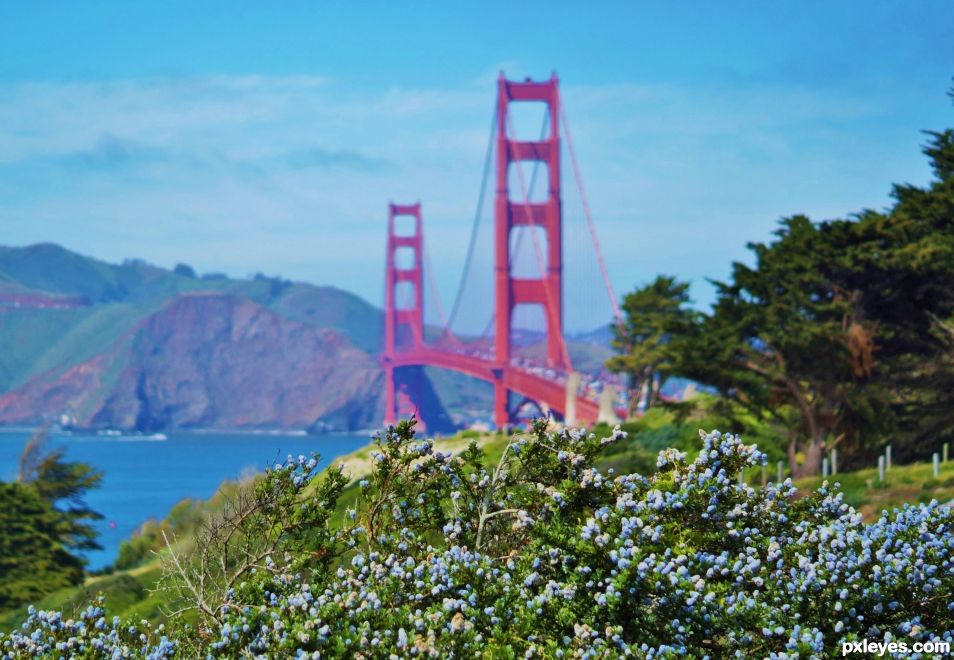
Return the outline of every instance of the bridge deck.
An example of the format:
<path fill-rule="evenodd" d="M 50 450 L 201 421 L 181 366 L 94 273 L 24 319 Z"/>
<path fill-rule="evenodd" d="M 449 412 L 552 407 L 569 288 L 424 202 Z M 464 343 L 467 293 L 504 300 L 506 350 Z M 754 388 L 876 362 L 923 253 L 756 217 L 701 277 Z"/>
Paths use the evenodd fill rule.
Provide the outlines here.
<path fill-rule="evenodd" d="M 453 370 L 494 384 L 500 376 L 505 387 L 538 403 L 543 407 L 555 411 L 564 417 L 566 413 L 566 394 L 565 385 L 553 381 L 516 366 L 508 365 L 501 367 L 491 360 L 481 357 L 426 348 L 402 352 L 398 352 L 390 357 L 390 364 L 395 367 L 410 366 L 428 366 Z M 598 420 L 599 408 L 598 403 L 582 396 L 576 396 L 576 421 L 582 423 L 592 423 Z"/>

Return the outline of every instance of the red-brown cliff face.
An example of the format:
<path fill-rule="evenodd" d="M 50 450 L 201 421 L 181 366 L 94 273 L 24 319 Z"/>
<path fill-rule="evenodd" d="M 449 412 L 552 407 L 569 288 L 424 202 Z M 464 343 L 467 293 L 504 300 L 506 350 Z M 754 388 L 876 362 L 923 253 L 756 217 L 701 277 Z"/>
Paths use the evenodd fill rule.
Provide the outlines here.
<path fill-rule="evenodd" d="M 356 347 L 337 331 L 287 319 L 249 300 L 225 294 L 183 294 L 149 316 L 113 344 L 109 350 L 71 368 L 43 373 L 0 397 L 0 424 L 30 424 L 55 419 L 62 413 L 70 413 L 78 426 L 148 430 L 183 428 L 367 428 L 377 423 L 384 409 L 380 399 L 382 374 L 374 357 Z"/>

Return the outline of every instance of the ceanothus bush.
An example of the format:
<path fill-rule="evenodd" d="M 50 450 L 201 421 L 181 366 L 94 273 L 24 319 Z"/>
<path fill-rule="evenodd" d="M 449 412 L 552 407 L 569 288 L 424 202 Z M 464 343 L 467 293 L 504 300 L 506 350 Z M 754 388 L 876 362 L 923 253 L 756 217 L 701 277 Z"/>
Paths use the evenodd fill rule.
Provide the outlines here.
<path fill-rule="evenodd" d="M 31 606 L 29 610 L 29 617 L 20 630 L 8 636 L 0 635 L 0 658 L 33 658 L 37 657 L 66 658 L 143 658 L 150 660 L 159 660 L 173 657 L 175 645 L 165 634 L 165 627 L 161 625 L 155 629 L 145 620 L 137 626 L 114 617 L 108 622 L 100 600 L 94 605 L 90 605 L 76 617 L 65 619 L 60 612 L 38 611 Z"/>
<path fill-rule="evenodd" d="M 738 470 L 764 463 L 765 456 L 733 435 L 703 434 L 703 449 L 692 463 L 678 450 L 661 451 L 653 476 L 603 474 L 592 466 L 601 448 L 626 436 L 618 430 L 605 439 L 577 430 L 551 431 L 543 419 L 492 461 L 475 442 L 458 457 L 436 451 L 430 441 L 415 439 L 413 419 L 377 436 L 372 473 L 358 484 L 359 497 L 340 517 L 331 515 L 341 478 L 334 470 L 321 480 L 285 478 L 297 495 L 286 499 L 290 507 L 325 506 L 326 531 L 313 537 L 315 545 L 277 552 L 243 575 L 203 624 L 190 630 L 188 645 L 211 657 L 610 657 L 822 657 L 839 655 L 844 641 L 954 641 L 954 515 L 935 503 L 894 510 L 868 526 L 828 483 L 810 496 L 798 498 L 790 481 L 760 489 L 736 483 Z M 44 626 L 34 619 L 24 630 L 2 640 L 1 650 L 11 656 L 26 654 L 24 644 Z M 129 648 L 129 657 L 174 652 L 168 643 Z"/>

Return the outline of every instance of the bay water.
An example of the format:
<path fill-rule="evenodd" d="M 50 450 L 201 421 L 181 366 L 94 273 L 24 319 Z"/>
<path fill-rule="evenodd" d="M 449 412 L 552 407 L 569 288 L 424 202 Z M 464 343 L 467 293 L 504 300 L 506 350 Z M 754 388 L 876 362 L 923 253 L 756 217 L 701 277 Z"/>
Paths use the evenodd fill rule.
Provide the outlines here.
<path fill-rule="evenodd" d="M 320 454 L 320 467 L 369 443 L 369 434 L 334 434 L 315 436 L 265 433 L 259 434 L 218 432 L 170 432 L 164 435 L 150 436 L 98 435 L 94 434 L 51 434 L 48 443 L 65 447 L 65 460 L 85 462 L 104 473 L 100 488 L 87 493 L 85 501 L 105 518 L 95 524 L 103 550 L 85 552 L 90 570 L 110 565 L 116 558 L 121 541 L 128 538 L 146 519 L 162 519 L 175 504 L 185 498 L 206 499 L 212 496 L 223 481 L 237 479 L 282 460 L 287 456 Z M 0 430 L 0 481 L 16 480 L 20 454 L 31 431 Z"/>

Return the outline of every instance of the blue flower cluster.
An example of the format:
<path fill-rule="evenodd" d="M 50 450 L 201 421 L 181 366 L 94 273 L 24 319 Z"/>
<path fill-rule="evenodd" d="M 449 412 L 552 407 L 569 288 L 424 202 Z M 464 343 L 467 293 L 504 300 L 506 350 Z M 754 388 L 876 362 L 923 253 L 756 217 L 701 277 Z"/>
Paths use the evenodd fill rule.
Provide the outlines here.
<path fill-rule="evenodd" d="M 138 626 L 122 621 L 116 616 L 107 622 L 101 599 L 95 605 L 91 605 L 81 612 L 77 618 L 64 619 L 62 613 L 51 611 L 39 611 L 29 607 L 29 617 L 20 630 L 6 636 L 0 633 L 0 655 L 2 659 L 47 657 L 56 658 L 143 658 L 149 660 L 161 660 L 175 657 L 175 644 L 164 633 L 164 626 L 154 629 L 144 620 Z"/>

